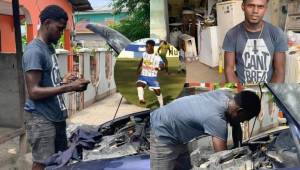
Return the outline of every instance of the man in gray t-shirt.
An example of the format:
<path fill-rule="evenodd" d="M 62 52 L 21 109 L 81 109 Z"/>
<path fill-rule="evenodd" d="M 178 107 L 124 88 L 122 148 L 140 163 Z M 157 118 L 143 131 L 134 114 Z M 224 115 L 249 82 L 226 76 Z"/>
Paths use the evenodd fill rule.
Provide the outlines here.
<path fill-rule="evenodd" d="M 235 143 L 241 142 L 242 137 L 241 129 L 239 123 L 252 118 L 258 115 L 260 111 L 260 102 L 259 98 L 255 93 L 248 91 L 243 91 L 233 96 L 230 91 L 217 90 L 210 92 L 204 93 L 197 95 L 189 96 L 177 99 L 165 106 L 152 112 L 150 115 L 151 126 L 150 145 L 151 170 L 172 170 L 176 167 L 178 169 L 189 169 L 190 167 L 187 154 L 187 143 L 194 138 L 207 134 L 212 136 L 212 140 L 215 151 L 227 150 L 227 123 L 230 123 L 234 128 L 233 134 Z M 179 166 L 176 165 L 177 162 L 181 162 Z"/>
<path fill-rule="evenodd" d="M 32 148 L 32 157 L 33 159 L 32 170 L 40 170 L 46 168 L 43 164 L 46 159 L 53 154 L 67 149 L 66 125 L 67 109 L 64 102 L 63 93 L 74 91 L 84 91 L 89 81 L 82 79 L 76 79 L 72 74 L 68 74 L 62 79 L 60 75 L 55 50 L 52 45 L 57 43 L 63 32 L 66 26 L 68 18 L 67 14 L 61 7 L 54 5 L 50 5 L 43 10 L 40 15 L 41 26 L 36 39 L 32 40 L 25 50 L 23 57 L 23 67 L 27 90 L 28 94 L 28 98 L 25 105 L 26 117 L 25 123 L 28 140 Z"/>
<path fill-rule="evenodd" d="M 285 67 L 285 53 L 288 49 L 287 40 L 282 30 L 262 20 L 267 9 L 268 0 L 244 0 L 242 6 L 245 16 L 245 21 L 237 25 L 227 32 L 223 44 L 223 48 L 225 52 L 225 76 L 227 82 L 246 83 L 254 83 L 265 82 L 280 83 L 284 83 Z M 236 73 L 234 70 L 236 67 Z"/>

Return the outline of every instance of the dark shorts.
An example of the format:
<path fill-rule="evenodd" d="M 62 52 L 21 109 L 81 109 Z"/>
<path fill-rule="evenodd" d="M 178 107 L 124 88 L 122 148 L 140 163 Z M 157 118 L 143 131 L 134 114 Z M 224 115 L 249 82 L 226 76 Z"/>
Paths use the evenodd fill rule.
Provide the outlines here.
<path fill-rule="evenodd" d="M 66 121 L 60 122 L 52 122 L 48 120 L 43 116 L 39 114 L 34 114 L 26 112 L 26 120 L 25 124 L 27 136 L 28 141 L 32 148 L 32 152 L 33 162 L 41 163 L 46 159 L 53 154 L 58 152 L 59 151 L 63 151 L 67 149 L 66 125 Z"/>

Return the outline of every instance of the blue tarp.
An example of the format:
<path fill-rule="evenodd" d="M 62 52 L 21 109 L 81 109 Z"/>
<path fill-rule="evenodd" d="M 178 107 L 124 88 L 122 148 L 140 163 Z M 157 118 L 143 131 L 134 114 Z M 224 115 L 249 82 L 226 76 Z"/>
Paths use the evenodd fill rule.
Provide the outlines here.
<path fill-rule="evenodd" d="M 90 130 L 85 129 L 77 128 L 72 134 L 69 140 L 70 140 L 71 143 L 69 148 L 65 151 L 56 153 L 51 156 L 46 160 L 42 163 L 46 166 L 46 170 L 52 170 L 57 169 L 66 165 L 72 160 L 79 160 L 82 156 L 82 149 L 93 149 L 95 144 L 100 142 L 100 141 L 102 137 L 102 133 L 98 132 L 98 130 L 96 129 L 88 129 Z"/>

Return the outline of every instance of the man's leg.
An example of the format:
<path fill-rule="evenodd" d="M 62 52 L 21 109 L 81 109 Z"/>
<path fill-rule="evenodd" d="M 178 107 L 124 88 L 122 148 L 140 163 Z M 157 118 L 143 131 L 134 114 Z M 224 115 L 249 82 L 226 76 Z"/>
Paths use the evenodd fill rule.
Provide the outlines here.
<path fill-rule="evenodd" d="M 155 136 L 152 131 L 151 133 L 150 131 L 150 152 L 151 166 L 151 170 L 174 170 L 176 162 L 177 156 L 179 155 L 176 155 L 176 146 L 170 146 L 166 144 L 161 143 Z"/>
<path fill-rule="evenodd" d="M 56 131 L 55 142 L 55 153 L 59 152 L 60 151 L 65 151 L 68 147 L 67 141 L 66 128 L 66 121 L 62 121 L 64 122 L 56 122 L 54 123 Z"/>
<path fill-rule="evenodd" d="M 175 169 L 182 170 L 188 170 L 192 169 L 192 167 L 190 157 L 190 153 L 188 152 L 188 148 L 187 144 L 183 144 L 183 145 L 178 146 L 178 150 L 180 153 L 180 154 L 177 159 L 176 162 L 176 164 Z"/>
<path fill-rule="evenodd" d="M 138 97 L 140 104 L 146 104 L 145 100 L 144 99 L 144 90 L 145 84 L 141 82 L 138 81 L 137 83 L 137 87 Z"/>
<path fill-rule="evenodd" d="M 161 57 L 165 65 L 165 68 L 164 68 L 169 75 L 168 68 L 168 61 L 166 55 L 167 54 L 161 54 Z"/>
<path fill-rule="evenodd" d="M 156 95 L 158 101 L 160 105 L 161 108 L 163 105 L 163 97 L 161 92 L 160 89 L 154 89 L 154 91 Z"/>
<path fill-rule="evenodd" d="M 165 68 L 167 73 L 169 74 L 168 65 L 168 60 L 166 58 L 164 62 L 165 62 Z"/>
<path fill-rule="evenodd" d="M 26 121 L 26 132 L 28 136 L 28 141 L 32 148 L 32 156 L 33 162 L 32 169 L 35 170 L 41 170 L 45 168 L 44 164 L 43 166 L 43 161 L 53 154 L 55 153 L 55 129 L 54 124 L 41 115 L 36 114 L 28 113 L 28 118 Z"/>

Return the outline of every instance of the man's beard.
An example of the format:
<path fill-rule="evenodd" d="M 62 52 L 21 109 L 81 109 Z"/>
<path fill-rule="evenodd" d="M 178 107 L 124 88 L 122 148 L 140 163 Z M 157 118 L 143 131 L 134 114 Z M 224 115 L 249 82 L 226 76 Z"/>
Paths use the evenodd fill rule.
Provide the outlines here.
<path fill-rule="evenodd" d="M 59 40 L 58 38 L 58 40 L 50 39 L 50 41 L 48 41 L 52 44 L 57 45 Z"/>

